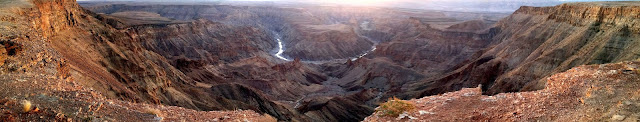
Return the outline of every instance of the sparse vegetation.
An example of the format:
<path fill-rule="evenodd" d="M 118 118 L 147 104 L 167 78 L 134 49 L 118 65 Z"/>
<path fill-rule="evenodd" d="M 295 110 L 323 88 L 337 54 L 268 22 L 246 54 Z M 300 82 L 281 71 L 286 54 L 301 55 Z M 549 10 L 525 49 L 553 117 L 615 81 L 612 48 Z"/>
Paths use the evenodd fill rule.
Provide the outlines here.
<path fill-rule="evenodd" d="M 32 104 L 31 102 L 27 100 L 23 100 L 21 104 L 22 104 L 22 106 L 23 112 L 27 113 L 25 112 L 30 112 L 32 109 Z"/>
<path fill-rule="evenodd" d="M 158 117 L 162 117 L 162 112 L 159 110 L 154 108 L 150 108 L 148 107 L 144 109 L 144 112 L 148 114 L 154 115 Z"/>
<path fill-rule="evenodd" d="M 377 114 L 378 112 L 380 113 L 379 116 L 397 117 L 404 112 L 409 112 L 415 110 L 415 106 L 414 104 L 404 100 L 399 99 L 395 97 L 391 98 L 388 98 L 390 99 L 386 102 L 381 104 L 380 107 L 375 110 Z"/>
<path fill-rule="evenodd" d="M 3 45 L 4 45 L 4 47 L 6 51 L 6 52 L 9 56 L 13 56 L 19 54 L 17 53 L 23 50 L 23 49 L 22 45 L 18 43 L 10 41 L 0 41 L 0 44 Z"/>
<path fill-rule="evenodd" d="M 62 62 L 58 63 L 57 71 L 57 75 L 62 78 L 65 79 L 69 77 L 71 75 L 69 71 L 69 67 L 67 63 L 63 60 Z"/>
<path fill-rule="evenodd" d="M 277 119 L 272 116 L 268 114 L 264 114 L 262 118 L 261 116 L 257 121 L 262 122 L 277 122 Z"/>

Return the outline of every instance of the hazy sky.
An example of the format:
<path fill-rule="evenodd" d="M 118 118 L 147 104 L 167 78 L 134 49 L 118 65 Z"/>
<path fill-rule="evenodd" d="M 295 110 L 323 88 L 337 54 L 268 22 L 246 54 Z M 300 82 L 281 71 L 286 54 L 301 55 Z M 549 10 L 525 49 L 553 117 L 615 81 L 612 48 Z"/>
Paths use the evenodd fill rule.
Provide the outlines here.
<path fill-rule="evenodd" d="M 305 3 L 333 5 L 342 5 L 365 6 L 374 6 L 397 7 L 404 8 L 425 9 L 438 10 L 461 11 L 480 11 L 503 12 L 513 12 L 521 6 L 552 6 L 567 2 L 576 2 L 599 1 L 640 1 L 640 0 L 77 0 L 80 1 L 125 1 L 148 2 L 220 2 L 249 1 L 253 1 L 262 2 L 269 1 L 277 3 Z"/>

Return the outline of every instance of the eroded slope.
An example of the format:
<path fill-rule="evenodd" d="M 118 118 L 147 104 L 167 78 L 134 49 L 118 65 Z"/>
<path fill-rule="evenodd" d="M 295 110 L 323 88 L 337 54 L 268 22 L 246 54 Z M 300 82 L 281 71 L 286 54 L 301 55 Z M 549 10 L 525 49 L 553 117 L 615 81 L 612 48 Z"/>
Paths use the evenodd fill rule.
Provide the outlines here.
<path fill-rule="evenodd" d="M 3 1 L 0 29 L 4 28 L 0 37 L 0 57 L 2 61 L 0 73 L 0 102 L 2 103 L 0 117 L 4 121 L 40 121 L 44 120 L 59 121 L 153 121 L 161 120 L 180 121 L 200 121 L 218 119 L 226 119 L 264 121 L 275 121 L 253 111 L 239 111 L 199 112 L 179 107 L 171 107 L 130 102 L 148 99 L 150 104 L 153 98 L 157 100 L 157 95 L 139 95 L 144 92 L 136 92 L 133 85 L 124 85 L 128 78 L 149 82 L 136 82 L 151 87 L 160 86 L 171 87 L 165 77 L 157 74 L 165 75 L 163 71 L 144 69 L 145 73 L 140 73 L 139 67 L 157 67 L 152 63 L 142 64 L 134 62 L 132 56 L 141 56 L 138 51 L 117 41 L 113 35 L 122 35 L 95 18 L 93 14 L 79 7 L 74 0 L 36 0 L 32 1 L 12 0 Z M 30 101 L 31 107 L 29 112 L 22 111 L 22 100 Z M 157 116 L 145 112 L 145 108 L 157 109 L 164 114 Z M 126 78 L 114 78 L 123 75 L 117 73 L 125 73 L 134 74 Z M 123 101 L 111 98 L 121 97 Z M 109 72 L 109 70 L 118 70 L 118 72 Z M 122 42 L 126 39 L 116 38 Z M 147 53 L 151 58 L 155 55 Z"/>

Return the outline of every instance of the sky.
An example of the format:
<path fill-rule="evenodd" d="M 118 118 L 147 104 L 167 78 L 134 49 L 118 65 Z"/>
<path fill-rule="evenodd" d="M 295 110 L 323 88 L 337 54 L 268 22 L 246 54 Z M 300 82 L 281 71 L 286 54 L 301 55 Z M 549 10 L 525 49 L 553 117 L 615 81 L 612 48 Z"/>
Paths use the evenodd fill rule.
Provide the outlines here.
<path fill-rule="evenodd" d="M 403 8 L 424 9 L 435 10 L 458 11 L 465 11 L 502 12 L 512 12 L 516 10 L 522 6 L 552 6 L 568 2 L 578 2 L 601 1 L 616 1 L 614 0 L 249 0 L 252 1 L 277 1 L 282 2 L 293 1 L 300 2 L 300 1 L 319 4 L 337 4 L 344 5 L 367 6 L 377 6 L 396 7 Z M 246 0 L 229 0 L 232 1 L 248 1 Z"/>
<path fill-rule="evenodd" d="M 261 2 L 284 3 L 307 3 L 323 5 L 338 5 L 361 6 L 395 7 L 400 8 L 425 9 L 434 10 L 461 11 L 473 11 L 496 12 L 513 12 L 521 6 L 552 6 L 568 2 L 577 2 L 600 1 L 640 1 L 640 0 L 98 0 L 101 1 L 125 1 L 148 2 L 237 2 L 241 1 L 246 2 L 248 1 L 257 3 Z M 95 0 L 76 0 L 79 1 L 97 1 Z"/>

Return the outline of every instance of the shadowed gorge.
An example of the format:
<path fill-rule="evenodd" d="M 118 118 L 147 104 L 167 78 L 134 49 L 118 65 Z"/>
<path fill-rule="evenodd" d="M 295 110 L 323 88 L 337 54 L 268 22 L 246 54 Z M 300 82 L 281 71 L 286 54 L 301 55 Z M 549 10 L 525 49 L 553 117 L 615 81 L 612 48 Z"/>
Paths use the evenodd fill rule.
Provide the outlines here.
<path fill-rule="evenodd" d="M 36 121 L 40 120 L 65 121 L 305 121 L 463 121 L 562 121 L 577 118 L 582 121 L 604 121 L 609 119 L 638 120 L 637 111 L 615 107 L 615 102 L 629 106 L 636 106 L 634 87 L 621 85 L 636 80 L 639 38 L 638 16 L 640 9 L 639 2 L 592 2 L 566 3 L 555 6 L 541 7 L 522 6 L 513 13 L 485 11 L 448 11 L 369 6 L 325 5 L 295 3 L 287 4 L 220 3 L 126 2 L 58 0 L 5 0 L 0 7 L 0 108 L 2 121 Z M 396 97 L 415 105 L 417 110 L 399 113 L 399 117 L 382 117 L 379 105 Z M 20 112 L 18 108 L 28 102 L 36 107 L 26 107 L 28 111 Z M 621 112 L 603 114 L 607 107 Z M 552 116 L 566 111 L 576 111 L 566 115 Z M 526 111 L 525 105 L 533 106 L 534 112 Z M 607 87 L 608 91 L 596 91 L 601 87 Z M 625 94 L 616 97 L 608 92 Z M 618 89 L 608 87 L 625 87 Z"/>
<path fill-rule="evenodd" d="M 271 114 L 281 120 L 318 121 L 358 121 L 372 113 L 375 105 L 388 97 L 398 95 L 403 85 L 410 82 L 414 82 L 435 74 L 445 72 L 444 67 L 452 66 L 467 59 L 475 52 L 490 44 L 490 39 L 496 31 L 488 27 L 506 14 L 491 13 L 487 14 L 428 11 L 415 11 L 378 8 L 360 8 L 311 6 L 307 8 L 286 8 L 251 6 L 241 7 L 222 5 L 141 5 L 110 4 L 106 5 L 86 5 L 89 9 L 98 12 L 104 22 L 118 21 L 112 27 L 119 28 L 139 39 L 144 48 L 159 54 L 168 59 L 170 64 L 195 81 L 197 85 L 204 88 L 233 83 L 253 90 L 228 89 L 223 92 L 206 92 L 214 96 L 221 96 L 232 101 L 237 101 L 248 106 L 229 106 L 215 109 L 250 109 Z M 445 27 L 454 25 L 466 26 L 467 20 L 474 23 L 475 31 L 457 31 Z M 225 95 L 230 92 L 235 92 L 256 94 L 258 101 L 241 100 L 240 95 Z M 233 28 L 238 27 L 244 31 L 255 27 L 255 31 L 250 33 L 224 33 L 221 28 Z M 478 18 L 453 18 L 445 14 L 465 14 L 478 16 Z M 149 15 L 161 15 L 155 18 L 137 17 L 141 12 Z M 277 56 L 281 49 L 277 43 L 282 43 L 284 48 L 281 55 L 285 60 Z M 238 36 L 247 37 L 249 42 L 238 41 Z M 205 111 L 214 109 L 189 104 Z M 156 18 L 172 18 L 171 22 L 160 21 Z M 211 21 L 221 22 L 206 29 Z M 169 104 L 181 106 L 186 103 L 169 102 Z M 425 58 L 442 54 L 440 59 Z M 216 43 L 219 41 L 224 42 L 224 38 L 231 39 L 229 43 Z M 183 13 L 167 13 L 176 9 Z M 195 28 L 206 28 L 201 31 L 191 31 Z M 190 24 L 181 24 L 185 21 L 195 21 Z M 452 39 L 461 40 L 460 42 L 450 41 Z M 223 47 L 206 47 L 210 45 Z M 221 58 L 236 58 L 236 60 Z M 206 32 L 202 35 L 194 35 Z M 419 47 L 407 47 L 423 45 Z"/>

